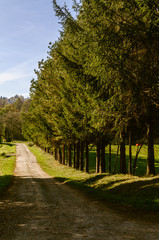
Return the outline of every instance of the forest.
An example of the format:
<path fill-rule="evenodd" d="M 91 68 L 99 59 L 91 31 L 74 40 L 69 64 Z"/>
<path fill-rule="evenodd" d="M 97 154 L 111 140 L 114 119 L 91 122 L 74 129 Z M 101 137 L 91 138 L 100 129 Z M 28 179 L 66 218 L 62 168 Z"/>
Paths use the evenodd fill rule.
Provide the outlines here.
<path fill-rule="evenodd" d="M 13 97 L 8 98 L 6 97 L 0 97 L 0 143 L 3 142 L 10 142 L 14 140 L 25 140 L 22 133 L 22 113 L 26 111 L 28 109 L 27 107 L 28 103 L 32 100 L 28 99 L 26 99 L 22 96 L 16 95 Z"/>
<path fill-rule="evenodd" d="M 77 2 L 73 1 L 74 18 L 71 13 L 66 5 L 60 7 L 57 2 L 53 0 L 53 8 L 62 26 L 59 39 L 54 43 L 49 43 L 48 59 L 39 61 L 39 68 L 35 71 L 38 79 L 31 79 L 30 98 L 26 103 L 21 113 L 22 121 L 22 131 L 24 138 L 43 148 L 47 151 L 54 154 L 56 159 L 62 164 L 66 164 L 66 155 L 68 166 L 84 171 L 89 172 L 89 166 L 91 159 L 89 155 L 90 148 L 94 148 L 96 152 L 96 173 L 112 172 L 111 159 L 111 146 L 116 144 L 120 165 L 119 172 L 133 174 L 132 145 L 138 144 L 138 150 L 135 161 L 143 144 L 147 144 L 147 175 L 155 175 L 155 167 L 154 144 L 158 144 L 159 134 L 158 122 L 159 112 L 159 4 L 157 0 L 125 0 L 119 1 L 113 0 L 101 1 L 91 0 Z M 129 161 L 127 165 L 125 150 L 127 144 L 129 149 Z M 104 158 L 107 145 L 109 150 L 108 159 Z M 109 164 L 106 170 L 106 160 Z"/>

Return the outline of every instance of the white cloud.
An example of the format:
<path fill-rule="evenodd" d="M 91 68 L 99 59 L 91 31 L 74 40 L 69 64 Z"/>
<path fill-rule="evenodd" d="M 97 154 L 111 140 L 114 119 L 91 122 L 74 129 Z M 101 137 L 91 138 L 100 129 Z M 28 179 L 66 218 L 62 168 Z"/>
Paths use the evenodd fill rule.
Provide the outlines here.
<path fill-rule="evenodd" d="M 19 64 L 12 68 L 8 69 L 5 71 L 1 73 L 0 74 L 0 84 L 10 81 L 21 79 L 28 77 L 26 78 L 31 77 L 29 78 L 34 77 L 34 68 L 35 68 L 34 64 L 32 60 L 28 60 L 30 61 L 27 61 L 21 64 Z"/>

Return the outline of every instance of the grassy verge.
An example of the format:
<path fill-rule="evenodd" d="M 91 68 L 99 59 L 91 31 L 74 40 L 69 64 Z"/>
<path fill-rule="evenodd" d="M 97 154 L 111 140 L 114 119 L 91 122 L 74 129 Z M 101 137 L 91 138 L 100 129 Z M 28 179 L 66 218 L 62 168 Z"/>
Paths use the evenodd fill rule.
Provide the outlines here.
<path fill-rule="evenodd" d="M 151 177 L 132 177 L 128 175 L 114 174 L 116 175 L 102 174 L 97 174 L 93 173 L 89 174 L 61 165 L 56 161 L 55 161 L 51 155 L 46 153 L 42 150 L 36 146 L 28 147 L 36 157 L 43 170 L 56 179 L 62 182 L 70 185 L 79 189 L 92 197 L 96 198 L 103 201 L 107 201 L 115 203 L 119 203 L 127 206 L 131 206 L 139 209 L 152 210 L 159 211 L 159 176 Z"/>
<path fill-rule="evenodd" d="M 15 165 L 15 161 L 16 159 L 15 155 L 16 149 L 14 144 L 4 143 L 2 144 L 0 144 L 0 196 L 5 191 L 11 182 Z"/>

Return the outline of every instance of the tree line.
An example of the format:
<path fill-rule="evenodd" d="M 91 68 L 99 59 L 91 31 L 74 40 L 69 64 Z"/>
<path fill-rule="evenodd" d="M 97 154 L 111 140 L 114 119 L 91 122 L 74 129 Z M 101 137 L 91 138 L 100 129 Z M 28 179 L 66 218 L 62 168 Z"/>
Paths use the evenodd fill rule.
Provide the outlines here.
<path fill-rule="evenodd" d="M 27 102 L 31 100 L 28 99 L 27 101 L 23 96 L 14 95 L 16 96 L 10 98 L 2 97 L 0 99 L 0 143 L 6 141 L 6 142 L 10 142 L 14 140 L 24 140 L 24 138 L 22 134 L 22 121 L 21 116 L 22 112 L 26 109 Z"/>
<path fill-rule="evenodd" d="M 119 1 L 113 0 L 102 1 L 90 0 L 77 2 L 73 0 L 73 8 L 76 13 L 74 18 L 66 5 L 60 7 L 57 2 L 53 0 L 53 7 L 56 14 L 59 18 L 62 26 L 61 33 L 59 39 L 54 43 L 49 43 L 49 50 L 47 59 L 39 61 L 39 69 L 35 71 L 38 79 L 32 79 L 30 91 L 31 101 L 27 111 L 22 114 L 23 122 L 23 133 L 25 138 L 50 151 L 54 150 L 55 156 L 61 163 L 65 164 L 66 147 L 67 153 L 68 165 L 87 172 L 89 171 L 89 148 L 90 144 L 96 147 L 97 152 L 96 165 L 96 172 L 106 172 L 105 157 L 105 146 L 109 144 L 109 166 L 107 171 L 111 172 L 111 144 L 116 144 L 119 146 L 118 151 L 120 155 L 120 172 L 132 174 L 132 156 L 131 145 L 137 143 L 148 145 L 147 168 L 147 174 L 155 174 L 154 143 L 158 138 L 159 94 L 159 5 L 157 0 L 123 0 Z M 127 170 L 126 163 L 125 144 L 129 144 L 129 165 Z"/>

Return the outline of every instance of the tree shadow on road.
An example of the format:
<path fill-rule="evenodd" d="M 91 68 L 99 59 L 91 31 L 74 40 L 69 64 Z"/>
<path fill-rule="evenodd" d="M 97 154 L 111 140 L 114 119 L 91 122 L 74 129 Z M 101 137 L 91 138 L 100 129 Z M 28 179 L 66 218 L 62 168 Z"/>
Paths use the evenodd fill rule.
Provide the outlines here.
<path fill-rule="evenodd" d="M 6 190 L 7 190 L 11 183 L 13 179 L 13 176 L 11 175 L 3 175 L 5 176 L 0 176 L 0 196 L 2 196 Z"/>

